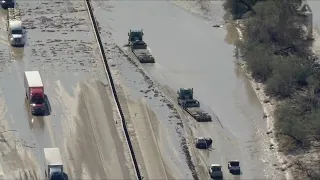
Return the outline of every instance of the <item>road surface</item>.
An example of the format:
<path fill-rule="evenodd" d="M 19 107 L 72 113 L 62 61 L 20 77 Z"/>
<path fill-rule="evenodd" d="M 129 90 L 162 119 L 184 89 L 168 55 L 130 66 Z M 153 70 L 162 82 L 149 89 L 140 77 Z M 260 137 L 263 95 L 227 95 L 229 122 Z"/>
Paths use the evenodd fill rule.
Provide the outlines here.
<path fill-rule="evenodd" d="M 43 148 L 50 147 L 59 147 L 62 154 L 65 171 L 71 179 L 135 179 L 131 161 L 121 127 L 121 125 L 107 81 L 93 32 L 84 1 L 18 1 L 23 14 L 22 18 L 27 31 L 28 40 L 26 45 L 23 49 L 11 48 L 7 43 L 5 30 L 1 29 L 0 85 L 1 131 L 13 130 L 3 134 L 1 148 L 2 155 L 0 160 L 3 171 L 7 178 L 30 179 L 44 179 L 44 169 Z M 30 115 L 25 97 L 23 78 L 23 72 L 27 70 L 38 70 L 41 74 L 47 98 L 47 109 L 50 114 L 44 117 L 35 117 Z M 1 27 L 5 27 L 5 16 L 1 16 Z"/>
<path fill-rule="evenodd" d="M 233 56 L 233 46 L 226 43 L 226 38 L 230 41 L 231 34 L 226 34 L 226 28 L 212 28 L 212 24 L 206 22 L 202 19 L 166 1 L 96 1 L 95 6 L 99 24 L 104 29 L 111 29 L 113 38 L 121 48 L 127 41 L 127 34 L 130 29 L 143 29 L 146 41 L 151 49 L 157 63 L 149 65 L 142 65 L 144 70 L 166 89 L 167 94 L 174 100 L 176 90 L 181 87 L 193 87 L 195 91 L 195 98 L 201 101 L 202 107 L 211 113 L 213 117 L 219 117 L 212 123 L 196 123 L 192 121 L 187 121 L 193 131 L 194 136 L 208 136 L 213 138 L 213 150 L 209 152 L 198 152 L 204 164 L 221 163 L 226 179 L 282 179 L 283 175 L 272 166 L 277 162 L 273 154 L 269 149 L 266 133 L 266 123 L 263 118 L 262 108 L 251 86 L 246 77 L 236 66 Z M 239 177 L 230 175 L 226 170 L 227 160 L 239 159 L 244 173 Z M 129 73 L 130 67 L 116 72 L 131 76 L 131 82 L 134 77 Z M 220 10 L 219 17 L 215 23 L 220 23 L 223 15 Z M 217 126 L 218 118 L 223 126 Z M 120 63 L 114 65 L 119 68 L 124 61 Z"/>

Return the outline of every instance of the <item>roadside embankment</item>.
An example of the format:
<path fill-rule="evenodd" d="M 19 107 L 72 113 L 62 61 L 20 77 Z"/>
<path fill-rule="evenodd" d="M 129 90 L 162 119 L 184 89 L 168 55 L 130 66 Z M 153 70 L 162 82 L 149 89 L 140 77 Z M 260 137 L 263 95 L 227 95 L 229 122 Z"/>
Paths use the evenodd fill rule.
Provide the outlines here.
<path fill-rule="evenodd" d="M 239 60 L 238 62 L 249 78 L 252 86 L 260 101 L 264 111 L 263 118 L 267 121 L 268 131 L 265 136 L 270 136 L 270 145 L 269 149 L 275 153 L 279 159 L 279 163 L 273 165 L 280 171 L 284 171 L 288 179 L 311 179 L 315 177 L 319 177 L 320 162 L 319 141 L 320 118 L 319 117 L 319 101 L 318 94 L 320 86 L 319 81 L 318 65 L 315 61 L 314 55 L 310 49 L 310 45 L 317 41 L 317 37 L 313 42 L 305 39 L 305 27 L 301 26 L 301 16 L 297 18 L 298 11 L 296 7 L 301 6 L 295 1 L 275 1 L 271 0 L 265 1 L 251 1 L 253 4 L 245 4 L 241 1 L 226 0 L 223 7 L 227 12 L 223 20 L 217 19 L 218 16 L 213 16 L 214 12 L 207 10 L 221 8 L 221 4 L 218 6 L 213 3 L 211 4 L 206 1 L 198 1 L 174 2 L 172 3 L 199 16 L 203 17 L 215 27 L 224 27 L 214 25 L 218 23 L 219 25 L 228 24 L 227 30 L 237 28 L 238 35 L 243 38 L 242 41 L 235 41 L 235 57 Z M 232 14 L 234 19 L 242 19 L 238 21 L 227 19 L 228 14 Z M 242 27 L 238 22 L 242 22 Z"/>
<path fill-rule="evenodd" d="M 285 23 L 290 21 L 296 24 L 303 24 L 295 17 L 299 12 L 293 7 L 297 4 L 282 2 L 266 1 L 250 5 L 251 10 L 235 9 L 224 7 L 236 17 L 245 15 L 248 17 L 237 21 L 235 26 L 239 35 L 239 40 L 236 44 L 235 56 L 239 59 L 239 64 L 247 74 L 264 110 L 264 117 L 267 121 L 268 129 L 267 133 L 270 138 L 270 149 L 275 151 L 279 160 L 278 169 L 286 172 L 286 179 L 313 179 L 319 176 L 319 164 L 320 160 L 319 139 L 320 120 L 319 115 L 319 104 L 318 91 L 319 93 L 318 66 L 310 47 L 310 41 L 306 40 L 301 25 L 297 26 L 291 26 Z M 284 10 L 284 8 L 293 10 L 294 12 Z M 239 7 L 238 3 L 232 7 Z M 273 12 L 274 16 L 270 16 L 270 12 Z M 234 2 L 230 0 L 225 4 Z M 279 18 L 285 15 L 284 19 Z"/>

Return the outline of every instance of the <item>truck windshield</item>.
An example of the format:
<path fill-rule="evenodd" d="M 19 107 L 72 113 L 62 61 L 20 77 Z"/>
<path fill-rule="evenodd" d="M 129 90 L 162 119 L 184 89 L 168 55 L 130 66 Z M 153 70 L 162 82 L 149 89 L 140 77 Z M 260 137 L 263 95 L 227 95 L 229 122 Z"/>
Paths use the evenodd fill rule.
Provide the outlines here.
<path fill-rule="evenodd" d="M 22 30 L 12 30 L 12 34 L 22 35 L 20 34 L 22 34 Z"/>
<path fill-rule="evenodd" d="M 221 171 L 221 167 L 219 166 L 213 166 L 212 169 L 212 171 Z"/>
<path fill-rule="evenodd" d="M 44 103 L 44 99 L 43 98 L 35 97 L 31 99 L 31 102 L 35 104 L 43 104 Z"/>
<path fill-rule="evenodd" d="M 239 166 L 239 162 L 233 161 L 235 162 L 230 162 L 230 165 L 233 166 Z"/>
<path fill-rule="evenodd" d="M 52 180 L 64 180 L 65 178 L 64 179 L 64 174 L 60 172 L 56 172 L 52 173 L 50 180 L 51 179 Z"/>

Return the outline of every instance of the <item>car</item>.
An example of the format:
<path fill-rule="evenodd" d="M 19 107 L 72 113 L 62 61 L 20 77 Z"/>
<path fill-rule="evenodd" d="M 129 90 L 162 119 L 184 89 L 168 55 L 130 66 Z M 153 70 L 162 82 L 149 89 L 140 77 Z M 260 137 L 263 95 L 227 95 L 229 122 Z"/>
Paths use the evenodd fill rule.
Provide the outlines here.
<path fill-rule="evenodd" d="M 217 179 L 223 179 L 222 166 L 219 164 L 211 164 L 211 166 L 209 168 L 209 173 L 211 178 L 216 180 Z"/>
<path fill-rule="evenodd" d="M 14 0 L 1 0 L 0 2 L 1 6 L 3 9 L 14 8 L 15 4 Z"/>
<path fill-rule="evenodd" d="M 232 160 L 228 162 L 228 168 L 230 173 L 235 174 L 239 174 L 241 173 L 240 162 L 237 160 Z"/>
<path fill-rule="evenodd" d="M 210 138 L 201 137 L 197 137 L 195 140 L 195 144 L 196 148 L 201 149 L 209 149 L 207 148 L 211 147 L 212 143 L 212 139 Z"/>

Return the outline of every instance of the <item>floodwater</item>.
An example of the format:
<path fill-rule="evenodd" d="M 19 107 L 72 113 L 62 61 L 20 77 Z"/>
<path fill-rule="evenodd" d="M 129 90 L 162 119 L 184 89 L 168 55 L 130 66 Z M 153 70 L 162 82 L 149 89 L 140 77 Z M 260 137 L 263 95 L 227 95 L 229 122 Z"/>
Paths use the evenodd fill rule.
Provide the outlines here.
<path fill-rule="evenodd" d="M 105 19 L 98 22 L 109 27 L 116 42 L 121 47 L 127 43 L 127 34 L 130 29 L 143 29 L 146 41 L 155 57 L 156 64 L 142 65 L 154 79 L 174 92 L 181 87 L 189 87 L 194 88 L 195 98 L 201 102 L 201 106 L 219 119 L 223 127 L 218 128 L 205 124 L 197 124 L 196 135 L 204 135 L 213 137 L 215 149 L 211 152 L 200 152 L 207 165 L 214 163 L 220 163 L 226 172 L 227 161 L 234 159 L 240 160 L 243 173 L 240 179 L 280 179 L 284 177 L 271 165 L 277 163 L 272 153 L 268 148 L 268 140 L 266 134 L 266 123 L 263 117 L 261 105 L 246 77 L 237 66 L 234 60 L 233 53 L 234 48 L 232 44 L 228 44 L 226 40 L 230 43 L 235 32 L 232 27 L 228 35 L 225 28 L 212 28 L 211 24 L 207 23 L 202 19 L 173 5 L 169 2 L 165 1 L 99 1 L 97 3 L 103 12 Z"/>
<path fill-rule="evenodd" d="M 110 90 L 100 83 L 106 81 L 106 77 L 93 33 L 84 1 L 22 1 L 18 4 L 23 14 L 22 19 L 27 33 L 27 45 L 23 48 L 11 48 L 7 41 L 6 22 L 6 12 L 1 10 L 0 48 L 0 83 L 1 131 L 13 130 L 3 135 L 9 143 L 0 145 L 2 156 L 0 160 L 3 171 L 8 178 L 26 175 L 18 179 L 44 179 L 44 157 L 43 148 L 58 147 L 62 157 L 65 171 L 70 179 L 132 179 L 132 164 L 128 163 L 126 144 L 121 140 L 122 130 L 115 123 L 118 117 L 114 112 L 114 106 Z M 47 98 L 47 106 L 50 110 L 48 116 L 40 117 L 31 116 L 28 104 L 25 100 L 25 94 L 23 72 L 29 70 L 35 70 L 39 71 L 44 85 Z"/>

